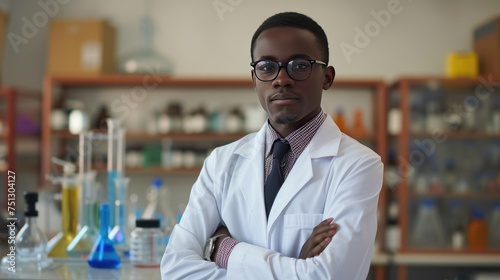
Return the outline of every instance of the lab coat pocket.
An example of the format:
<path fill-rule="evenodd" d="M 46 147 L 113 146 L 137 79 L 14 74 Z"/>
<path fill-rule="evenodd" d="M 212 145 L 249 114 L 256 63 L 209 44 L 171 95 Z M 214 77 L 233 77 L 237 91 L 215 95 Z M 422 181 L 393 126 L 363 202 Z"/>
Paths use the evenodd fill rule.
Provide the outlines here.
<path fill-rule="evenodd" d="M 321 222 L 323 217 L 323 214 L 286 214 L 288 215 L 284 215 L 284 228 L 287 229 L 307 229 L 311 230 Z"/>

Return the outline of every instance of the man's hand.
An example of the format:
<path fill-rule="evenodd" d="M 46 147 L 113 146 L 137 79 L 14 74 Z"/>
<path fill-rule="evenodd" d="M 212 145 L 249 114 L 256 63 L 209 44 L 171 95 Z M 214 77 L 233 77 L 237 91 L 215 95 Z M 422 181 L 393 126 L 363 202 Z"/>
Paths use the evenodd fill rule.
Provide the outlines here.
<path fill-rule="evenodd" d="M 299 257 L 300 259 L 304 259 L 314 257 L 320 255 L 326 247 L 331 241 L 331 239 L 335 234 L 338 228 L 338 225 L 333 223 L 333 218 L 328 218 L 316 226 L 313 230 L 312 234 L 302 247 Z"/>
<path fill-rule="evenodd" d="M 215 245 L 214 250 L 211 256 L 211 259 L 215 261 L 215 258 L 217 255 L 221 241 L 226 238 L 226 236 L 219 237 L 216 241 Z M 227 237 L 231 237 L 231 236 L 228 230 L 225 226 L 220 226 L 215 232 L 212 236 L 212 237 L 220 234 L 224 234 L 228 236 Z"/>

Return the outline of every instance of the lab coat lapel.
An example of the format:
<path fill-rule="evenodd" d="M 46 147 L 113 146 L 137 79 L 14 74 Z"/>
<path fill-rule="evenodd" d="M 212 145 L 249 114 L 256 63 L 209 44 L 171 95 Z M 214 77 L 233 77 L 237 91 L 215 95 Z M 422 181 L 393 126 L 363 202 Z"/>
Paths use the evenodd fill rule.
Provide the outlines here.
<path fill-rule="evenodd" d="M 297 194 L 313 177 L 314 173 L 312 161 L 314 158 L 318 158 L 330 156 L 336 156 L 340 145 L 340 141 L 342 133 L 333 121 L 331 117 L 327 115 L 327 118 L 320 127 L 311 141 L 296 161 L 289 174 L 278 193 L 271 209 L 268 221 L 268 232 L 272 227 L 272 225 L 281 214 L 284 209 Z"/>
<path fill-rule="evenodd" d="M 264 162 L 265 142 L 266 128 L 267 122 L 259 131 L 251 141 L 249 141 L 236 150 L 235 153 L 240 155 L 248 160 L 248 168 L 243 176 L 246 178 L 252 178 L 252 181 L 259 182 L 256 185 L 242 184 L 238 186 L 242 193 L 246 204 L 244 207 L 251 212 L 256 225 L 257 225 L 264 230 L 261 231 L 264 235 L 267 222 L 266 217 L 264 199 L 264 192 L 263 188 L 264 182 Z"/>

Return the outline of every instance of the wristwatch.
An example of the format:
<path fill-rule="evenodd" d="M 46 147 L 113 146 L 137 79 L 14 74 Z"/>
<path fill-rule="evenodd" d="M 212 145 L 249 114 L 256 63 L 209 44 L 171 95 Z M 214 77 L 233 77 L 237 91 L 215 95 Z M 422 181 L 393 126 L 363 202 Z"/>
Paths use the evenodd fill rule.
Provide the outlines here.
<path fill-rule="evenodd" d="M 204 259 L 208 261 L 212 261 L 211 256 L 215 248 L 215 246 L 217 239 L 223 236 L 228 236 L 225 234 L 218 234 L 208 239 L 206 243 L 204 248 L 203 255 Z"/>

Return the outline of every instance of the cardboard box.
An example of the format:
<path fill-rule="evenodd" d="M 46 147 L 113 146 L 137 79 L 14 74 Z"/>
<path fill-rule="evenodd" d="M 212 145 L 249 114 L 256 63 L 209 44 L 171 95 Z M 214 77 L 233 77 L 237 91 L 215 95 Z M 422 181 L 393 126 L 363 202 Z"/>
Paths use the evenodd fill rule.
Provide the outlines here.
<path fill-rule="evenodd" d="M 500 17 L 498 17 L 485 23 L 477 27 L 474 31 L 474 51 L 477 53 L 479 62 L 480 74 L 487 76 L 491 74 L 494 75 L 500 75 Z"/>
<path fill-rule="evenodd" d="M 116 57 L 115 47 L 116 43 L 116 32 L 114 27 L 104 20 L 52 20 L 50 26 L 47 69 L 49 74 L 56 75 L 97 75 L 106 73 L 115 72 L 116 67 L 115 63 Z"/>

